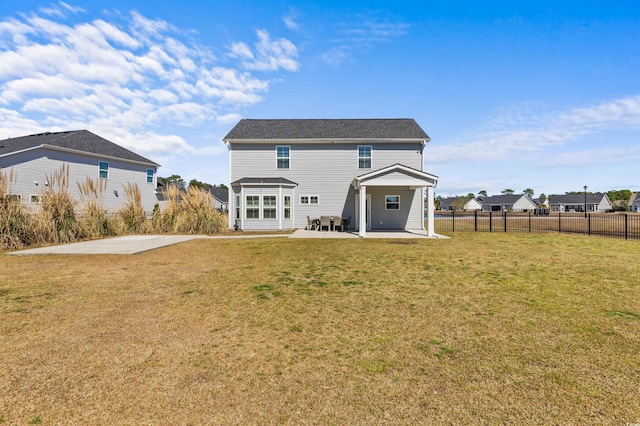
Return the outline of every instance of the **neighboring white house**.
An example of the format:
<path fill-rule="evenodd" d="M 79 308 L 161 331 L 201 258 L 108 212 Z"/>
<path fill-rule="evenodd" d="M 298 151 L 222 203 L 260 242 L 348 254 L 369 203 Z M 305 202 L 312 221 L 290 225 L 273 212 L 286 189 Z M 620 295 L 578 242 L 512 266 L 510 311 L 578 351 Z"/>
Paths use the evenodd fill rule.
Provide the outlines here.
<path fill-rule="evenodd" d="M 533 211 L 539 206 L 527 196 L 523 194 L 514 194 L 512 195 L 498 195 L 486 197 L 483 197 L 480 201 L 482 205 L 482 211 L 504 212 L 508 211 L 517 212 L 524 212 Z"/>
<path fill-rule="evenodd" d="M 606 212 L 612 210 L 613 206 L 606 193 L 586 193 L 586 200 L 584 194 L 577 194 L 555 195 L 550 197 L 549 203 L 551 211 L 558 212 L 585 212 L 585 203 L 587 212 Z"/>
<path fill-rule="evenodd" d="M 203 189 L 210 193 L 213 199 L 214 207 L 219 210 L 223 212 L 228 212 L 228 194 L 229 192 L 227 188 L 221 187 L 207 187 Z"/>
<path fill-rule="evenodd" d="M 628 202 L 628 207 L 629 211 L 636 212 L 640 212 L 640 197 L 638 197 L 638 192 L 633 192 Z"/>
<path fill-rule="evenodd" d="M 477 211 L 482 209 L 482 205 L 476 198 L 456 197 L 450 197 L 441 200 L 440 205 L 440 210 L 456 210 L 456 208 L 460 209 L 464 211 Z"/>
<path fill-rule="evenodd" d="M 423 208 L 426 188 L 428 203 L 428 234 L 433 235 L 433 189 L 437 182 L 438 177 L 424 172 L 424 148 L 430 138 L 413 119 L 338 119 L 258 120 L 246 119 L 240 121 L 223 139 L 229 150 L 230 189 L 229 210 L 229 226 L 245 230 L 272 230 L 306 228 L 309 218 L 318 218 L 323 215 L 341 217 L 349 220 L 349 227 L 359 229 L 359 235 L 364 237 L 368 229 L 425 229 Z"/>
<path fill-rule="evenodd" d="M 86 130 L 49 133 L 49 132 L 8 139 L 0 141 L 0 169 L 6 174 L 12 168 L 15 181 L 11 183 L 10 193 L 18 197 L 25 206 L 37 207 L 40 201 L 40 194 L 47 182 L 47 177 L 51 178 L 65 163 L 69 167 L 69 182 L 68 191 L 76 200 L 80 201 L 80 193 L 77 183 L 83 184 L 87 178 L 104 180 L 107 189 L 103 192 L 104 207 L 109 211 L 115 211 L 127 202 L 123 187 L 128 184 L 136 184 L 140 190 L 143 208 L 150 214 L 157 201 L 155 194 L 158 164 L 92 133 Z"/>

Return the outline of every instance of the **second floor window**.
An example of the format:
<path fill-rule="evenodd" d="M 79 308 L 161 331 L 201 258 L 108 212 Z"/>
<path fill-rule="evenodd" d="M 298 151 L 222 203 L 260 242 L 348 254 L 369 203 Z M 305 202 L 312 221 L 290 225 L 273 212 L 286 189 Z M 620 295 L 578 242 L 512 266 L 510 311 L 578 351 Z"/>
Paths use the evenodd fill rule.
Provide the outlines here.
<path fill-rule="evenodd" d="M 147 183 L 153 183 L 154 171 L 153 169 L 147 169 L 146 172 L 146 179 Z"/>
<path fill-rule="evenodd" d="M 372 146 L 358 146 L 358 168 L 363 169 L 371 169 L 372 151 Z"/>
<path fill-rule="evenodd" d="M 108 179 L 108 170 L 109 166 L 107 162 L 99 162 L 99 178 L 104 179 Z"/>
<path fill-rule="evenodd" d="M 276 146 L 277 162 L 277 169 L 290 169 L 290 146 Z"/>

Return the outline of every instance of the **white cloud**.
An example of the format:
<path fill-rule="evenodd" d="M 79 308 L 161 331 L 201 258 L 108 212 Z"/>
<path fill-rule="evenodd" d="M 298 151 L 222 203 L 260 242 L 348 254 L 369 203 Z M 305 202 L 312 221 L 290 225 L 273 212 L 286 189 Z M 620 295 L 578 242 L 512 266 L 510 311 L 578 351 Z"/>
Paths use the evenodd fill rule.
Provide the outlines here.
<path fill-rule="evenodd" d="M 568 110 L 545 115 L 521 116 L 520 114 L 508 115 L 492 121 L 489 128 L 448 143 L 440 143 L 429 148 L 429 162 L 440 163 L 467 161 L 486 161 L 503 160 L 515 155 L 540 151 L 548 147 L 560 146 L 604 130 L 631 129 L 640 129 L 640 96 L 633 96 L 602 102 L 596 105 L 572 108 Z"/>
<path fill-rule="evenodd" d="M 289 12 L 286 16 L 283 17 L 283 21 L 286 27 L 292 30 L 300 30 L 301 26 L 298 22 L 298 12 L 295 8 L 291 8 Z"/>
<path fill-rule="evenodd" d="M 257 30 L 258 41 L 254 46 L 253 52 L 246 43 L 233 43 L 230 48 L 230 56 L 241 59 L 244 67 L 249 70 L 270 71 L 276 71 L 282 69 L 289 71 L 297 71 L 301 65 L 297 61 L 298 54 L 296 46 L 289 40 L 282 38 L 272 40 L 268 32 L 264 30 Z"/>
<path fill-rule="evenodd" d="M 347 20 L 337 23 L 336 36 L 331 41 L 333 45 L 330 50 L 322 55 L 322 58 L 331 65 L 336 67 L 348 60 L 357 53 L 369 51 L 374 45 L 390 41 L 391 39 L 403 36 L 407 34 L 411 24 L 403 22 L 394 22 L 385 17 L 380 13 L 373 12 L 365 15 L 350 16 Z"/>
<path fill-rule="evenodd" d="M 255 71 L 298 70 L 297 48 L 291 41 L 281 38 L 272 40 L 266 31 L 258 31 L 253 53 L 245 42 L 239 41 L 231 44 L 233 63 L 220 63 L 210 48 L 194 41 L 191 36 L 166 21 L 149 19 L 135 10 L 126 15 L 116 13 L 97 19 L 71 23 L 65 19 L 67 14 L 85 11 L 61 2 L 38 13 L 0 20 L 0 139 L 38 132 L 86 128 L 151 158 L 189 154 L 216 155 L 222 152 L 219 147 L 196 148 L 185 138 L 176 134 L 177 128 L 191 129 L 219 123 L 230 123 L 240 118 L 239 109 L 261 101 L 269 86 L 269 80 L 256 76 Z"/>

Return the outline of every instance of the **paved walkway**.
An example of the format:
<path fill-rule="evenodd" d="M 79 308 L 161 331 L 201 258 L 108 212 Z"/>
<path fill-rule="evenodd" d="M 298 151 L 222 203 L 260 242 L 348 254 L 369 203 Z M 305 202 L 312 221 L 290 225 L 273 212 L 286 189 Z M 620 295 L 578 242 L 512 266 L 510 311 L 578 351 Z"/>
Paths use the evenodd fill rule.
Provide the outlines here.
<path fill-rule="evenodd" d="M 239 239 L 288 237 L 290 234 L 251 235 L 208 236 L 204 235 L 133 235 L 110 238 L 51 246 L 29 249 L 6 253 L 14 256 L 29 255 L 68 254 L 135 254 L 195 239 L 226 239 L 237 238 Z"/>
<path fill-rule="evenodd" d="M 217 236 L 195 235 L 133 235 L 110 238 L 29 249 L 6 253 L 10 255 L 18 256 L 29 255 L 43 255 L 56 254 L 63 255 L 86 254 L 135 254 L 195 239 L 242 239 L 265 238 L 325 238 L 342 239 L 347 238 L 356 239 L 360 238 L 357 232 L 337 232 L 297 230 L 291 234 L 269 234 L 265 235 L 253 234 L 240 234 Z M 416 230 L 408 230 L 404 231 L 368 231 L 365 238 L 386 238 L 390 239 L 419 238 L 449 238 L 438 235 L 431 237 L 427 236 L 426 231 Z"/>

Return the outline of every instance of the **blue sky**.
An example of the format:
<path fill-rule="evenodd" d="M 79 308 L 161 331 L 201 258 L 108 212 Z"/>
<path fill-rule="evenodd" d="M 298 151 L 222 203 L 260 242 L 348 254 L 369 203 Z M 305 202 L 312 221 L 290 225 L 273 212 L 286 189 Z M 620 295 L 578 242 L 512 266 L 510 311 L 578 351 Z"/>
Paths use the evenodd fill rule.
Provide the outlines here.
<path fill-rule="evenodd" d="M 240 118 L 414 118 L 432 138 L 425 152 L 425 170 L 441 178 L 435 194 L 446 196 L 486 190 L 491 195 L 509 187 L 518 193 L 531 187 L 537 195 L 580 190 L 585 184 L 593 191 L 640 188 L 640 1 L 443 1 L 439 2 L 341 1 L 150 1 L 92 0 L 57 2 L 21 0 L 0 2 L 0 139 L 47 131 L 87 129 L 161 163 L 160 176 L 175 174 L 209 183 L 228 183 L 228 155 L 221 139 Z"/>

